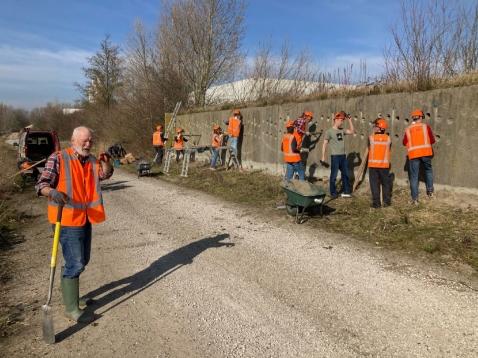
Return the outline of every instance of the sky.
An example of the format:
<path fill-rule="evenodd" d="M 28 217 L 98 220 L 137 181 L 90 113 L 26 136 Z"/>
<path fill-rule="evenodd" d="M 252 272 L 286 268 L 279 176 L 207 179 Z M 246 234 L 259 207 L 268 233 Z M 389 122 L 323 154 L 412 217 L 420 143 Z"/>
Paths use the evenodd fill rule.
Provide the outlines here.
<path fill-rule="evenodd" d="M 87 57 L 98 51 L 106 33 L 110 33 L 112 44 L 124 45 L 126 34 L 131 34 L 135 19 L 140 19 L 152 30 L 158 20 L 161 0 L 0 0 L 0 103 L 30 110 L 35 107 L 44 107 L 48 102 L 73 103 L 82 96 L 73 85 L 74 81 L 85 85 L 86 81 L 81 68 L 88 67 Z M 273 38 L 278 45 L 287 37 L 295 49 L 307 47 L 320 64 L 325 73 L 353 65 L 354 73 L 358 71 L 361 61 L 366 63 L 367 73 L 372 76 L 382 73 L 382 48 L 392 37 L 388 29 L 400 12 L 399 0 L 250 0 L 246 13 L 246 36 L 243 47 L 250 55 L 261 39 Z"/>

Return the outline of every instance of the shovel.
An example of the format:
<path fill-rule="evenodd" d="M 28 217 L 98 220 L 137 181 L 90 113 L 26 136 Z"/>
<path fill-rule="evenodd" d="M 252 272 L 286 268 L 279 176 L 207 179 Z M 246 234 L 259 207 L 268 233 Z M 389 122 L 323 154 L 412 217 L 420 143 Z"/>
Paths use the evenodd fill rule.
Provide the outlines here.
<path fill-rule="evenodd" d="M 49 292 L 46 304 L 42 306 L 43 312 L 44 312 L 42 325 L 43 327 L 43 339 L 47 344 L 51 344 L 55 343 L 55 336 L 53 324 L 53 320 L 51 307 L 49 306 L 52 294 L 53 285 L 55 273 L 58 247 L 60 234 L 61 224 L 61 219 L 63 206 L 59 204 L 58 209 L 57 218 L 56 222 L 54 235 L 52 252 L 51 261 L 50 268 L 51 266 L 50 277 Z"/>

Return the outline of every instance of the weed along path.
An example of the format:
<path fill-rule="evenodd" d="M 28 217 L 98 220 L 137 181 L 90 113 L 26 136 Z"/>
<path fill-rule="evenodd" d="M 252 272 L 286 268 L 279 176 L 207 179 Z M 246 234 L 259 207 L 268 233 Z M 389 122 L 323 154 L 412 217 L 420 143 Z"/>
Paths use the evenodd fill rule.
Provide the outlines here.
<path fill-rule="evenodd" d="M 47 346 L 42 339 L 42 306 L 48 290 L 49 263 L 52 235 L 45 216 L 46 203 L 44 198 L 32 198 L 25 206 L 25 212 L 31 215 L 31 225 L 24 229 L 24 241 L 16 246 L 10 256 L 17 270 L 7 285 L 7 299 L 14 313 L 12 335 L 1 339 L 3 357 L 14 357 L 288 357 L 478 357 L 478 292 L 468 285 L 460 284 L 459 277 L 436 266 L 423 267 L 356 243 L 351 239 L 293 223 L 293 219 L 279 214 L 257 213 L 205 194 L 148 177 L 138 177 L 119 169 L 111 179 L 103 184 L 107 221 L 94 227 L 92 259 L 80 281 L 80 292 L 94 298 L 97 302 L 88 308 L 98 317 L 95 322 L 86 326 L 69 323 L 62 319 L 56 282 L 51 304 L 57 343 Z"/>

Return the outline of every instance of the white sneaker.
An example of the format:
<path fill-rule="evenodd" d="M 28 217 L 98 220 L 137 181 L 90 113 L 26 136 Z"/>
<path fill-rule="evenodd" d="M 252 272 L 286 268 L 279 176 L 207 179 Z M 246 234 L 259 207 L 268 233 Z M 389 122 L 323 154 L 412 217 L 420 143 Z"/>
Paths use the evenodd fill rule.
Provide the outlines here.
<path fill-rule="evenodd" d="M 353 198 L 355 197 L 351 194 L 344 194 L 346 193 L 342 194 L 342 198 Z"/>
<path fill-rule="evenodd" d="M 418 199 L 413 199 L 408 202 L 410 205 L 418 205 L 419 203 Z"/>

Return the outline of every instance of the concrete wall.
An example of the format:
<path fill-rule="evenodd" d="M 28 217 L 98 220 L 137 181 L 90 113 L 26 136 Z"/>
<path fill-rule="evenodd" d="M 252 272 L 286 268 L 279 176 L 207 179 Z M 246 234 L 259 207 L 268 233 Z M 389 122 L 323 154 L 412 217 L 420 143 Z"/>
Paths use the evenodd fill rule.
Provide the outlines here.
<path fill-rule="evenodd" d="M 314 119 L 309 125 L 309 131 L 325 131 L 332 126 L 333 113 L 343 110 L 352 115 L 355 131 L 354 135 L 346 136 L 346 147 L 350 177 L 354 177 L 353 172 L 357 170 L 367 145 L 367 138 L 372 132 L 372 122 L 379 116 L 388 122 L 387 132 L 392 138 L 391 170 L 397 182 L 407 183 L 408 174 L 407 151 L 401 142 L 405 128 L 411 123 L 410 114 L 415 109 L 421 109 L 426 115 L 424 122 L 430 125 L 436 138 L 433 163 L 436 187 L 453 188 L 478 189 L 478 86 L 465 87 L 414 93 L 403 93 L 307 102 L 256 108 L 241 108 L 244 128 L 242 142 L 239 147 L 244 169 L 266 169 L 272 174 L 285 175 L 285 168 L 280 148 L 282 138 L 285 132 L 285 123 L 290 119 L 295 120 L 306 110 L 314 112 Z M 188 133 L 201 135 L 193 138 L 199 144 L 210 145 L 213 125 L 219 125 L 225 130 L 224 120 L 231 116 L 231 111 L 219 111 L 178 116 L 176 128 L 181 125 Z M 323 135 L 319 138 L 312 137 L 303 146 L 309 148 L 309 152 L 303 153 L 307 174 L 316 177 L 328 176 L 330 169 L 325 169 L 319 163 L 323 141 Z"/>

